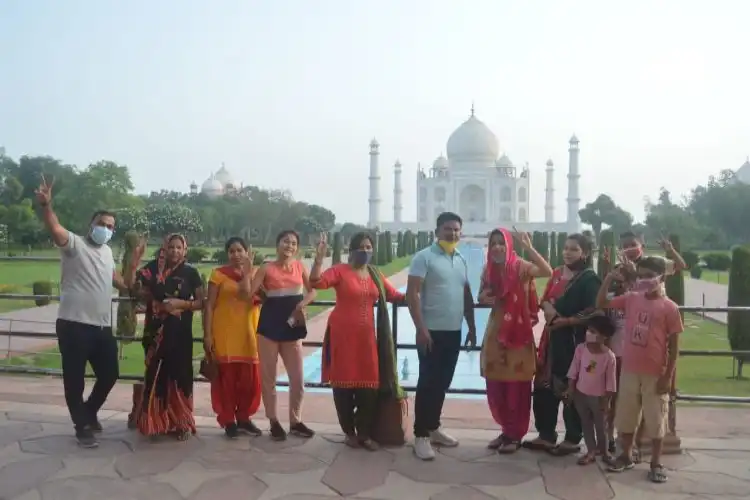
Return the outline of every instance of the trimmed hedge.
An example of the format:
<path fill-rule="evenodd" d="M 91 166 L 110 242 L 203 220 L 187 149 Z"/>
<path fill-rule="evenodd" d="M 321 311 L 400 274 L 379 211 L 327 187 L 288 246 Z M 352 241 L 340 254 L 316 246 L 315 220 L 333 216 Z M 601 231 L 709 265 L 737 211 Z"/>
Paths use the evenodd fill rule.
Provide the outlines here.
<path fill-rule="evenodd" d="M 739 246 L 734 248 L 732 253 L 728 292 L 728 306 L 750 306 L 750 247 Z M 728 316 L 728 322 L 727 329 L 729 342 L 731 350 L 750 350 L 750 311 L 729 311 Z M 738 363 L 736 377 L 741 378 L 744 363 L 750 360 L 750 356 L 737 356 L 736 359 Z"/>
<path fill-rule="evenodd" d="M 44 281 L 37 281 L 32 284 L 32 290 L 34 295 L 45 295 L 47 296 L 52 295 L 52 290 L 53 286 L 52 281 L 46 280 Z M 44 306 L 49 305 L 51 301 L 49 297 L 42 298 L 35 298 L 35 304 L 40 307 Z"/>
<path fill-rule="evenodd" d="M 340 232 L 336 232 L 333 236 L 332 265 L 341 263 L 342 247 L 342 236 Z"/>

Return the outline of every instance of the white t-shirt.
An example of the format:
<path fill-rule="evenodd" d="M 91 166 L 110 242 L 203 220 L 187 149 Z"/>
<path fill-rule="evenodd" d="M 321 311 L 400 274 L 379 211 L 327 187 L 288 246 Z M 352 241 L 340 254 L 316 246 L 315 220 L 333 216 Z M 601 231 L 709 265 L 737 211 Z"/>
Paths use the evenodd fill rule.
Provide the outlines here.
<path fill-rule="evenodd" d="M 102 327 L 112 327 L 112 313 L 113 277 L 115 265 L 111 248 L 107 245 L 95 246 L 79 235 L 69 232 L 68 244 L 61 248 L 61 297 L 58 315 L 60 319 Z"/>

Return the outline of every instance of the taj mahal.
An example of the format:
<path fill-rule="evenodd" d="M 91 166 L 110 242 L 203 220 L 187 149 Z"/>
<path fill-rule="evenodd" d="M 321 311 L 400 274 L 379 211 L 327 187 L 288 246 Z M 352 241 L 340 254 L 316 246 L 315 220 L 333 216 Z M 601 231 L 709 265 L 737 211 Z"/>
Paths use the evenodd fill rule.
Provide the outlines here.
<path fill-rule="evenodd" d="M 569 139 L 567 213 L 566 221 L 554 221 L 554 164 L 551 159 L 546 162 L 545 203 L 544 222 L 529 222 L 529 193 L 532 175 L 528 163 L 518 168 L 506 154 L 501 154 L 498 139 L 491 129 L 476 117 L 473 106 L 469 118 L 449 136 L 446 147 L 447 157 L 439 155 L 427 172 L 419 165 L 416 172 L 416 198 L 417 222 L 403 221 L 402 164 L 397 160 L 394 166 L 393 221 L 382 221 L 381 214 L 379 144 L 375 138 L 370 144 L 369 207 L 368 227 L 384 231 L 413 230 L 433 231 L 437 215 L 445 211 L 457 212 L 464 220 L 463 230 L 465 234 L 484 234 L 499 226 L 514 226 L 524 231 L 580 232 L 579 163 L 579 141 L 575 135 Z"/>

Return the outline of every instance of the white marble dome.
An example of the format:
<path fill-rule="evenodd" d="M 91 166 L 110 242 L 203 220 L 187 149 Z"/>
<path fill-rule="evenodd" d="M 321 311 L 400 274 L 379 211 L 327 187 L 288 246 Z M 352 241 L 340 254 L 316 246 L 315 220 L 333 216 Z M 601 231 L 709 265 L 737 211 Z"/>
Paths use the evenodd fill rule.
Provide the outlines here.
<path fill-rule="evenodd" d="M 221 182 L 217 180 L 215 175 L 211 175 L 201 186 L 201 192 L 206 195 L 211 197 L 223 195 L 224 188 Z"/>
<path fill-rule="evenodd" d="M 231 175 L 222 162 L 221 168 L 216 172 L 214 178 L 220 183 L 222 187 L 230 186 L 233 185 L 233 180 Z"/>
<path fill-rule="evenodd" d="M 488 166 L 492 166 L 497 159 L 500 151 L 498 140 L 494 133 L 481 121 L 475 117 L 473 110 L 471 116 L 452 133 L 447 142 L 447 155 L 451 165 L 463 162 L 486 162 Z"/>
<path fill-rule="evenodd" d="M 432 167 L 437 170 L 446 169 L 448 168 L 449 164 L 447 158 L 445 158 L 442 154 L 438 157 L 437 157 L 433 163 Z"/>

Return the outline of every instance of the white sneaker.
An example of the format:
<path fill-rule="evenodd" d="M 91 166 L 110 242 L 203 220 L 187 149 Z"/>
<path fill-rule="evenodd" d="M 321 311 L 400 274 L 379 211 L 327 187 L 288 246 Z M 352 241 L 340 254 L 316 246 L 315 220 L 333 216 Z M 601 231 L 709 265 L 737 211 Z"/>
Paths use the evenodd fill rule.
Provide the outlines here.
<path fill-rule="evenodd" d="M 455 447 L 459 444 L 458 440 L 451 436 L 446 433 L 440 429 L 430 432 L 430 442 L 436 445 L 446 447 Z"/>
<path fill-rule="evenodd" d="M 435 456 L 435 453 L 431 445 L 429 438 L 421 437 L 416 437 L 414 443 L 414 452 L 417 457 L 422 460 L 427 461 L 434 460 Z"/>

